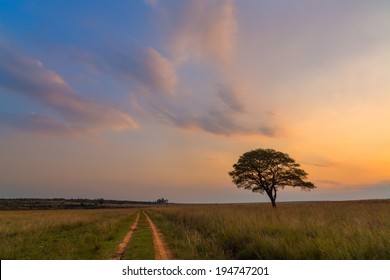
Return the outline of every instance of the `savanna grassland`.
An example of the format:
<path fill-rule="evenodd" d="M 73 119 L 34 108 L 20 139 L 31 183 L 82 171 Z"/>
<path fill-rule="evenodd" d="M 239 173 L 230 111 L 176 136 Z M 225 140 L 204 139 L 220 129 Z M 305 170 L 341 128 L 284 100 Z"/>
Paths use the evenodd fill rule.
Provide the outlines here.
<path fill-rule="evenodd" d="M 96 209 L 94 210 L 60 210 L 0 211 L 0 259 L 110 259 L 115 253 L 119 244 L 129 229 L 129 227 L 135 217 L 136 209 Z"/>
<path fill-rule="evenodd" d="M 111 259 L 139 213 L 145 211 L 153 221 L 162 234 L 175 259 L 352 259 L 390 259 L 390 200 L 375 200 L 371 201 L 279 203 L 277 209 L 273 209 L 269 204 L 184 205 L 153 206 L 141 208 L 115 209 L 31 210 L 0 210 L 0 259 Z M 153 237 L 144 216 L 140 215 L 138 225 L 124 254 L 124 259 L 154 259 Z"/>
<path fill-rule="evenodd" d="M 289 203 L 280 203 L 277 209 L 272 209 L 269 204 L 239 205 L 211 205 L 161 208 L 148 211 L 161 231 L 165 234 L 166 240 L 177 259 L 337 259 L 390 259 L 390 200 L 376 201 Z"/>

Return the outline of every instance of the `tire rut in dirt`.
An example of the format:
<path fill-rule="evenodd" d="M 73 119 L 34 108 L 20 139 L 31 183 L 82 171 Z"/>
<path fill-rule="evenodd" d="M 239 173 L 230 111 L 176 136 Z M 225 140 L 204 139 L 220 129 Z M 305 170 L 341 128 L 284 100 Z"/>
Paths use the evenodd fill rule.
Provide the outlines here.
<path fill-rule="evenodd" d="M 172 254 L 168 247 L 167 247 L 163 241 L 162 235 L 158 230 L 149 216 L 144 212 L 143 212 L 146 217 L 153 235 L 153 238 L 155 250 L 155 259 L 158 260 L 166 260 L 173 259 Z"/>
<path fill-rule="evenodd" d="M 122 242 L 119 244 L 118 249 L 113 258 L 113 260 L 122 260 L 126 249 L 127 248 L 133 234 L 136 229 L 137 229 L 138 223 L 140 216 L 140 212 L 138 212 L 137 216 L 134 222 L 130 228 L 130 230 L 126 235 Z"/>

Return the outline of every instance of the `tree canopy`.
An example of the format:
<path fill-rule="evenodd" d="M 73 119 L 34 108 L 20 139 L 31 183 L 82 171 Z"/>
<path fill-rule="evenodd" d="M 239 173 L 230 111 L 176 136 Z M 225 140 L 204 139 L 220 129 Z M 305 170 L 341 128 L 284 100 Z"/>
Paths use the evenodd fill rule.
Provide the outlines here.
<path fill-rule="evenodd" d="M 233 183 L 237 185 L 237 187 L 247 189 L 262 194 L 266 193 L 270 199 L 273 207 L 276 207 L 276 203 L 277 191 L 280 187 L 282 190 L 285 186 L 300 187 L 304 190 L 308 190 L 316 188 L 313 183 L 306 181 L 308 175 L 303 169 L 299 168 L 300 164 L 298 163 L 287 154 L 271 149 L 257 149 L 245 153 L 241 155 L 237 163 L 233 165 L 233 170 L 229 174 L 232 178 Z"/>

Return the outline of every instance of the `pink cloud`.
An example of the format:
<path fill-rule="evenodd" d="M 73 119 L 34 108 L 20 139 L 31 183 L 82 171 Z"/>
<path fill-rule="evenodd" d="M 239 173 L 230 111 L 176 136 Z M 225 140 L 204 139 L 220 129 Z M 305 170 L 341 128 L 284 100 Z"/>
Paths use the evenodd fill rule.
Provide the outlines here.
<path fill-rule="evenodd" d="M 127 82 L 131 85 L 150 93 L 166 95 L 170 96 L 175 94 L 177 81 L 177 75 L 173 63 L 152 47 L 144 47 L 140 48 L 136 48 L 122 49 L 110 48 L 98 51 L 86 53 L 78 51 L 72 55 L 74 59 L 91 69 L 108 74 L 114 78 Z"/>
<path fill-rule="evenodd" d="M 138 127 L 137 123 L 126 113 L 107 104 L 80 97 L 58 74 L 44 67 L 43 63 L 33 59 L 13 49 L 5 47 L 0 47 L 0 54 L 3 59 L 0 60 L 0 88 L 6 89 L 6 94 L 17 94 L 27 97 L 44 105 L 49 108 L 53 109 L 59 114 L 60 118 L 55 118 L 48 116 L 42 116 L 34 114 L 28 114 L 17 116 L 13 116 L 14 120 L 10 121 L 10 116 L 2 113 L 0 120 L 1 123 L 26 129 L 26 123 L 30 126 L 29 130 L 34 130 L 41 131 L 45 128 L 51 131 L 57 131 L 81 133 L 98 132 L 108 130 L 114 130 L 119 131 Z"/>
<path fill-rule="evenodd" d="M 145 66 L 149 75 L 147 80 L 150 80 L 152 86 L 159 91 L 170 94 L 175 94 L 175 89 L 177 82 L 177 78 L 175 70 L 171 62 L 154 49 L 152 48 L 148 48 L 144 51 L 145 55 L 145 61 L 144 59 Z"/>
<path fill-rule="evenodd" d="M 154 1 L 152 6 L 159 12 L 163 14 L 171 23 L 169 44 L 174 56 L 180 61 L 186 60 L 191 58 L 211 60 L 219 64 L 226 65 L 231 62 L 234 54 L 234 49 L 237 26 L 233 1 L 205 0 L 191 0 L 189 1 L 178 1 L 171 5 L 175 7 L 165 7 L 163 2 Z"/>

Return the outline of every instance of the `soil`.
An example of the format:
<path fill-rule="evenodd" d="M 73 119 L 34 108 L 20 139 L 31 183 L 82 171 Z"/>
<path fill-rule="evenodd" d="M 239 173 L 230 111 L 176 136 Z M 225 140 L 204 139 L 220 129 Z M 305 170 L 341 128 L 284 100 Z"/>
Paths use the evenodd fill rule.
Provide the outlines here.
<path fill-rule="evenodd" d="M 146 217 L 152 232 L 155 251 L 155 260 L 166 260 L 173 259 L 173 256 L 170 250 L 167 246 L 161 233 L 154 224 L 150 217 L 142 210 L 142 214 Z M 140 215 L 139 212 L 136 219 L 130 228 L 130 231 L 126 235 L 123 241 L 119 245 L 118 249 L 113 258 L 115 260 L 122 260 L 124 256 L 125 251 L 129 244 L 132 236 L 134 232 L 137 228 Z"/>
<path fill-rule="evenodd" d="M 130 230 L 126 235 L 122 242 L 119 245 L 118 249 L 113 258 L 115 260 L 122 260 L 124 255 L 124 253 L 129 243 L 134 232 L 137 228 L 140 215 L 140 213 L 139 212 L 136 219 L 130 228 Z"/>
<path fill-rule="evenodd" d="M 173 256 L 171 252 L 164 241 L 163 236 L 159 230 L 156 227 L 153 222 L 148 215 L 144 212 L 145 215 L 149 223 L 150 227 L 152 231 L 154 243 L 155 251 L 155 259 L 158 260 L 166 260 L 173 259 Z"/>

